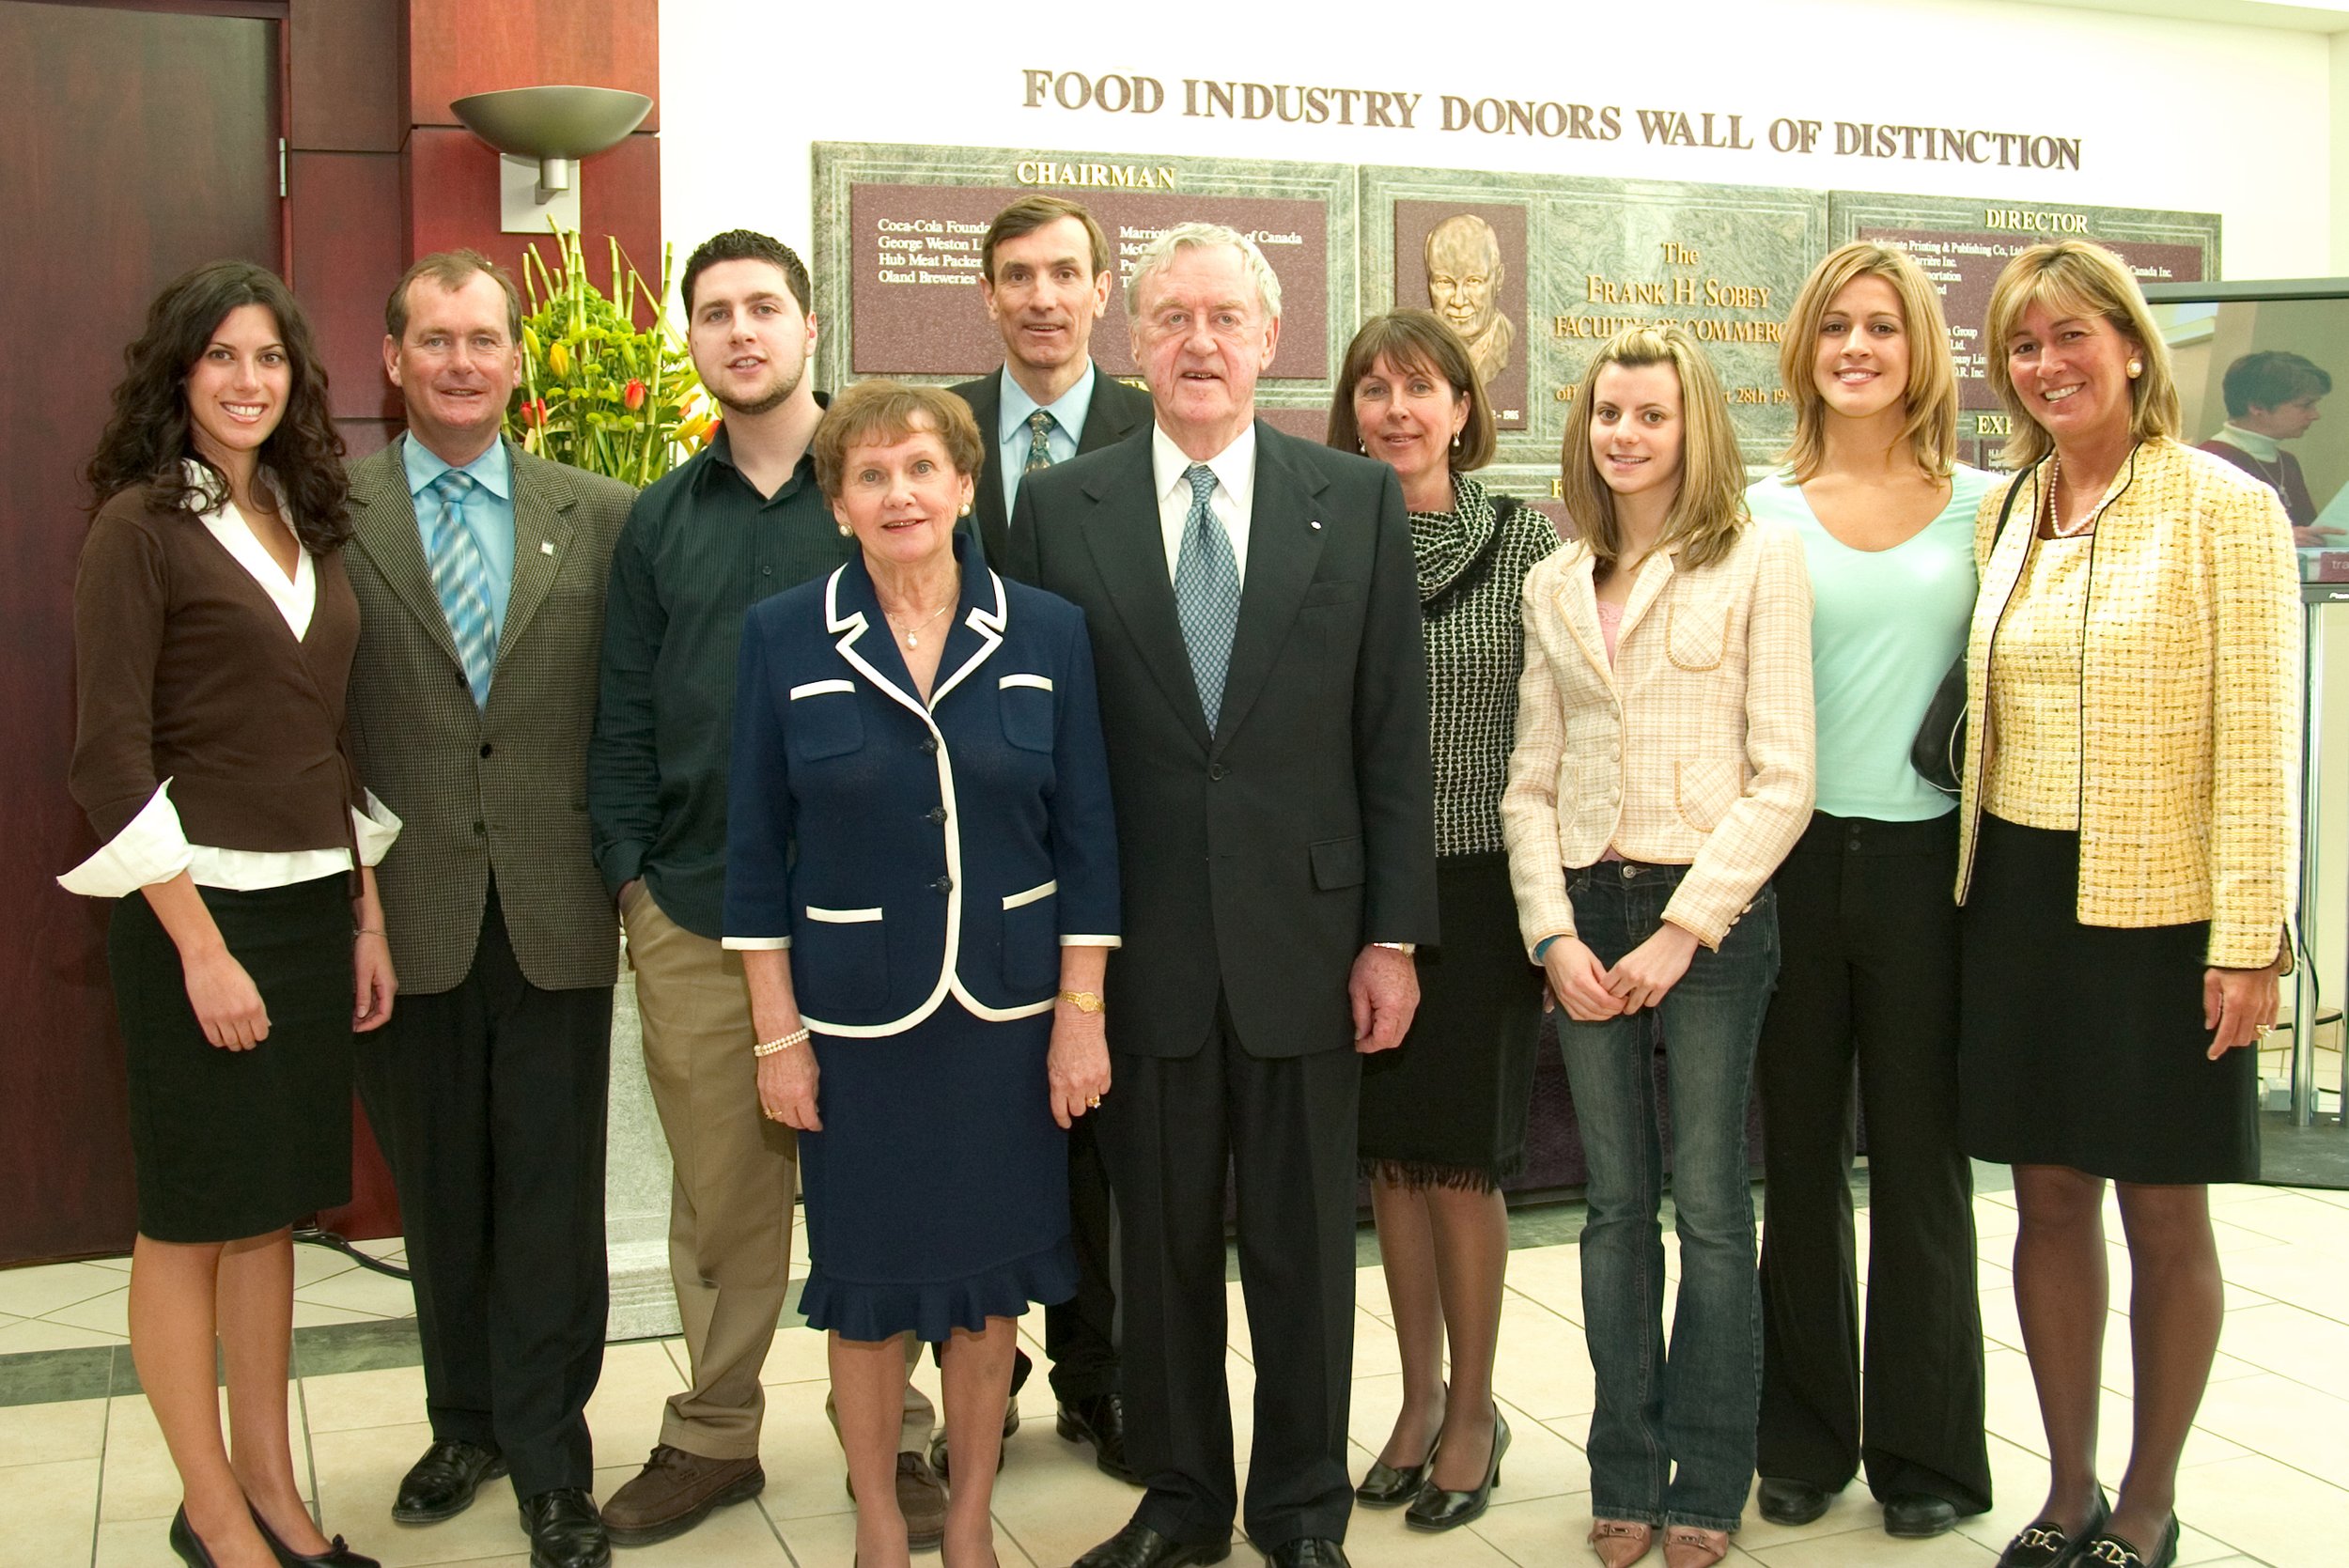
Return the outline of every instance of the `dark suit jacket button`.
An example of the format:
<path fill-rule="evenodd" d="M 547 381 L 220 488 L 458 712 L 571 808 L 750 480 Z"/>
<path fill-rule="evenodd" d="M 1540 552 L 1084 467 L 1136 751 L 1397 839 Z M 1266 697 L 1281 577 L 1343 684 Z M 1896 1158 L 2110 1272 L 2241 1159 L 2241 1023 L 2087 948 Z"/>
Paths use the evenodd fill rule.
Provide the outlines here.
<path fill-rule="evenodd" d="M 472 823 L 472 831 L 477 837 L 486 834 L 485 822 L 477 819 Z"/>
<path fill-rule="evenodd" d="M 926 815 L 927 820 L 936 825 L 943 825 L 949 816 L 945 808 L 941 805 L 932 808 Z"/>
<path fill-rule="evenodd" d="M 930 884 L 933 891 L 941 894 L 949 893 L 954 886 L 951 877 L 941 877 Z"/>
<path fill-rule="evenodd" d="M 1221 764 L 1211 764 L 1209 770 L 1210 781 L 1221 781 L 1226 776 L 1227 770 Z"/>
<path fill-rule="evenodd" d="M 939 744 L 935 737 L 926 737 L 919 744 L 918 748 L 924 754 L 934 754 L 939 749 Z"/>
<path fill-rule="evenodd" d="M 492 745 L 485 742 L 479 747 L 479 755 L 483 758 L 489 758 L 492 753 Z"/>

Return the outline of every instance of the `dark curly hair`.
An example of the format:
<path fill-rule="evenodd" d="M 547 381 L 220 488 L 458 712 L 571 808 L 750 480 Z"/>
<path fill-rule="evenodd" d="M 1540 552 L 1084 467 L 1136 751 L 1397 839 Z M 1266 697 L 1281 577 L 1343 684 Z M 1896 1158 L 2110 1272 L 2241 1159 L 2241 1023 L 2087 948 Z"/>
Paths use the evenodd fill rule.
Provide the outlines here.
<path fill-rule="evenodd" d="M 281 279 L 250 261 L 224 260 L 200 266 L 167 284 L 149 307 L 144 332 L 125 351 L 126 375 L 114 391 L 112 417 L 86 471 L 94 508 L 126 489 L 146 484 L 157 507 L 198 512 L 215 508 L 227 492 L 227 478 L 195 448 L 183 384 L 224 319 L 241 305 L 258 304 L 272 312 L 288 361 L 290 383 L 286 412 L 258 451 L 260 461 L 272 474 L 288 504 L 288 521 L 304 550 L 316 555 L 334 551 L 350 537 L 348 481 L 342 460 L 345 447 L 331 417 L 325 372 L 304 314 Z M 183 464 L 192 459 L 211 473 L 210 483 L 191 484 Z"/>

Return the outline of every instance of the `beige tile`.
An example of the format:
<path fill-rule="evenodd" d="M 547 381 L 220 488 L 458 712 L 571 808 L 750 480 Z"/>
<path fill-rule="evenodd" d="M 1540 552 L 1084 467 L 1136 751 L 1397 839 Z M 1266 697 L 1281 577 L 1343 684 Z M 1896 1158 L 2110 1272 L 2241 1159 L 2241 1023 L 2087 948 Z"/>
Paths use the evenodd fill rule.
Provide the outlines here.
<path fill-rule="evenodd" d="M 770 1384 L 829 1379 L 826 1334 L 795 1325 L 779 1328 L 761 1368 L 761 1382 Z"/>
<path fill-rule="evenodd" d="M 158 1519 L 118 1520 L 98 1526 L 92 1568 L 183 1568 L 183 1561 L 169 1545 L 166 1521 Z"/>
<path fill-rule="evenodd" d="M 2283 1242 L 2310 1245 L 2327 1250 L 2341 1259 L 2344 1270 L 2349 1270 L 2349 1215 L 2339 1206 L 2290 1189 L 2270 1189 L 2272 1195 L 2261 1201 L 2235 1203 L 2217 1212 L 2219 1222 L 2233 1230 Z"/>
<path fill-rule="evenodd" d="M 294 1280 L 297 1292 L 346 1273 L 359 1266 L 351 1258 L 334 1249 L 315 1245 L 297 1245 L 293 1248 Z"/>
<path fill-rule="evenodd" d="M 2349 1322 L 2349 1259 L 2303 1244 L 2244 1251 L 2225 1261 L 2226 1299 L 2231 1307 L 2259 1305 L 2258 1297 L 2295 1304 L 2339 1321 Z"/>
<path fill-rule="evenodd" d="M 2019 1217 L 2013 1206 L 1989 1203 L 1978 1198 L 1973 1206 L 1976 1235 L 1979 1241 L 2004 1239 L 2003 1254 L 1995 1260 L 2003 1263 L 2012 1252 L 2012 1239 L 2019 1226 Z"/>
<path fill-rule="evenodd" d="M 2349 1401 L 2273 1374 L 2263 1373 L 2213 1385 L 2206 1390 L 2195 1421 L 2197 1433 L 2215 1433 L 2253 1452 L 2275 1457 L 2320 1476 L 2349 1479 Z M 2186 1463 L 2194 1463 L 2193 1443 L 2189 1442 Z"/>
<path fill-rule="evenodd" d="M 144 1395 L 118 1396 L 108 1402 L 103 1474 L 98 1512 L 100 1523 L 167 1519 L 179 1508 L 183 1495 L 179 1475 L 148 1402 Z M 305 1499 L 313 1496 L 308 1449 L 302 1439 L 301 1411 L 289 1389 L 288 1434 L 297 1487 Z M 220 1398 L 221 1421 L 227 1427 L 226 1392 Z"/>
<path fill-rule="evenodd" d="M 36 1318 L 17 1320 L 0 1328 L 0 1355 L 118 1344 L 128 1343 L 125 1337 Z"/>
<path fill-rule="evenodd" d="M 2326 1389 L 2349 1390 L 2349 1325 L 2292 1305 L 2265 1301 L 2231 1310 L 2225 1317 L 2221 1342 L 2222 1352 L 2245 1362 Z"/>
<path fill-rule="evenodd" d="M 628 1548 L 614 1559 L 621 1568 L 790 1568 L 790 1560 L 773 1524 L 754 1501 L 719 1509 L 687 1533 L 649 1546 Z M 601 1500 L 636 1473 L 635 1465 L 599 1467 L 595 1476 L 594 1495 Z"/>
<path fill-rule="evenodd" d="M 1377 1514 L 1355 1513 L 1344 1545 L 1348 1558 L 1359 1568 L 1509 1568 L 1512 1560 L 1470 1527 L 1434 1534 L 1411 1529 L 1405 1524 L 1402 1510 Z M 1239 1560 L 1245 1563 L 1248 1554 L 1243 1547 Z"/>
<path fill-rule="evenodd" d="M 1880 1545 L 1890 1542 L 1881 1532 L 1882 1514 L 1863 1483 L 1856 1482 L 1829 1499 L 1828 1511 L 1819 1518 L 1803 1526 L 1781 1526 L 1764 1519 L 1750 1497 L 1743 1513 L 1743 1525 L 1735 1539 L 1740 1548 L 1766 1561 L 1787 1561 L 1771 1554 L 1788 1547 L 1841 1537 L 1872 1539 Z M 1798 1555 L 1793 1561 L 1804 1561 Z"/>
<path fill-rule="evenodd" d="M 1589 1490 L 1588 1467 L 1581 1452 L 1570 1439 L 1503 1398 L 1501 1403 L 1512 1433 L 1511 1446 L 1503 1461 L 1501 1483 L 1495 1493 L 1496 1501 L 1514 1501 Z M 1399 1374 L 1357 1379 L 1353 1385 L 1349 1422 L 1353 1447 L 1349 1468 L 1359 1481 L 1384 1445 L 1400 1406 L 1401 1382 Z M 1573 1429 L 1581 1429 L 1578 1417 Z"/>
<path fill-rule="evenodd" d="M 1880 1528 L 1866 1528 L 1772 1547 L 1764 1547 L 1740 1536 L 1740 1544 L 1766 1568 L 1992 1568 L 1998 1554 L 1963 1535 L 1953 1533 L 1924 1541 L 1896 1541 L 1883 1534 Z"/>
<path fill-rule="evenodd" d="M 1060 1568 L 1115 1532 L 1126 1522 L 1142 1498 L 1142 1491 L 1100 1473 L 1091 1463 L 1090 1451 L 1048 1436 L 1043 1446 L 1031 1446 L 1023 1433 L 995 1484 L 992 1505 L 1000 1538 L 1015 1543 L 1034 1563 Z M 798 1550 L 797 1521 L 785 1523 L 786 1537 Z M 842 1524 L 852 1532 L 853 1519 L 843 1516 Z"/>
<path fill-rule="evenodd" d="M 627 1460 L 631 1473 L 660 1438 L 665 1401 L 687 1385 L 661 1341 L 646 1341 L 606 1346 L 601 1376 L 587 1406 L 586 1419 L 599 1456 L 607 1461 Z"/>
<path fill-rule="evenodd" d="M 414 1316 L 414 1299 L 410 1283 L 353 1266 L 307 1286 L 297 1286 L 296 1300 L 385 1318 L 402 1318 Z"/>
<path fill-rule="evenodd" d="M 2349 1492 L 2266 1455 L 2247 1455 L 2237 1459 L 2200 1467 L 2181 1477 L 2178 1506 L 2182 1517 L 2231 1544 L 2236 1551 L 2279 1568 L 2340 1568 L 2342 1557 L 2339 1537 L 2328 1523 L 2349 1515 Z"/>
<path fill-rule="evenodd" d="M 314 1435 L 423 1422 L 427 1413 L 425 1377 L 421 1366 L 305 1376 L 301 1382 L 309 1428 Z"/>
<path fill-rule="evenodd" d="M 80 1260 L 89 1265 L 113 1269 L 128 1273 L 132 1265 L 131 1257 L 127 1254 L 116 1256 Z"/>
<path fill-rule="evenodd" d="M 297 1299 L 293 1305 L 291 1323 L 296 1328 L 357 1323 L 367 1323 L 386 1321 L 377 1314 L 354 1311 Z"/>
<path fill-rule="evenodd" d="M 102 1398 L 0 1408 L 0 1467 L 100 1458 L 103 1452 L 108 1401 Z"/>
<path fill-rule="evenodd" d="M 125 1287 L 121 1270 L 81 1263 L 69 1263 L 0 1269 L 0 1312 L 21 1317 L 38 1317 L 63 1307 Z"/>
<path fill-rule="evenodd" d="M 11 1563 L 48 1565 L 88 1562 L 93 1553 L 101 1462 L 95 1457 L 43 1464 L 21 1465 L 0 1468 L 0 1518 L 7 1521 L 7 1553 Z"/>
<path fill-rule="evenodd" d="M 1545 1248 L 1522 1250 L 1509 1253 L 1504 1278 L 1507 1290 L 1579 1325 L 1582 1318 L 1581 1283 L 1579 1249 L 1571 1244 Z"/>
<path fill-rule="evenodd" d="M 760 1453 L 769 1483 L 759 1500 L 763 1510 L 778 1520 L 845 1512 L 853 1508 L 845 1487 L 846 1469 L 835 1436 L 822 1408 L 829 1383 L 822 1379 L 766 1386 L 767 1409 L 761 1430 Z"/>
<path fill-rule="evenodd" d="M 349 1535 L 356 1546 L 390 1568 L 464 1562 L 510 1555 L 528 1546 L 521 1529 L 509 1481 L 503 1478 L 482 1484 L 472 1507 L 453 1519 L 426 1527 L 399 1527 L 388 1523 L 388 1514 L 401 1477 L 430 1442 L 429 1425 L 420 1421 L 408 1425 L 313 1433 L 312 1442 L 325 1529 Z"/>
<path fill-rule="evenodd" d="M 129 1290 L 125 1287 L 54 1310 L 40 1320 L 86 1329 L 128 1342 L 127 1306 Z"/>
<path fill-rule="evenodd" d="M 1583 1331 L 1578 1325 L 1512 1291 L 1504 1297 L 1494 1376 L 1495 1392 L 1501 1400 L 1544 1421 L 1588 1412 L 1595 1406 L 1595 1388 Z"/>

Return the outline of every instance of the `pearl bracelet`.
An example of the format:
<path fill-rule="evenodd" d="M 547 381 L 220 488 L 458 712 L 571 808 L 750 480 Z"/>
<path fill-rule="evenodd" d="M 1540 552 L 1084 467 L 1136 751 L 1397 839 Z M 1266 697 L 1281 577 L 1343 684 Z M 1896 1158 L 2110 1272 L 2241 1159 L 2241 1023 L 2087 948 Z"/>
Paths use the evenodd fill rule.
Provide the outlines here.
<path fill-rule="evenodd" d="M 765 1058 L 807 1042 L 811 1036 L 806 1027 L 801 1028 L 774 1040 L 754 1044 L 752 1049 L 754 1057 Z"/>

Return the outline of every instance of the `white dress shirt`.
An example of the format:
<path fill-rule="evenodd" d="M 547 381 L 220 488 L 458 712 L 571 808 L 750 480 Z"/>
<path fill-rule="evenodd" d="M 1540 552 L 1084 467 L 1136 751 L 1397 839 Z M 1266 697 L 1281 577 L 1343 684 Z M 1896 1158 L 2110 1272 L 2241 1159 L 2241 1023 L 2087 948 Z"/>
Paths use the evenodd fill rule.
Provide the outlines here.
<path fill-rule="evenodd" d="M 1230 445 L 1206 461 L 1218 479 L 1209 498 L 1209 510 L 1224 528 L 1232 544 L 1240 585 L 1245 590 L 1252 504 L 1255 431 L 1252 421 Z M 1185 455 L 1162 428 L 1153 426 L 1153 467 L 1170 581 L 1174 580 L 1192 501 L 1192 489 L 1184 474 L 1195 460 Z"/>

